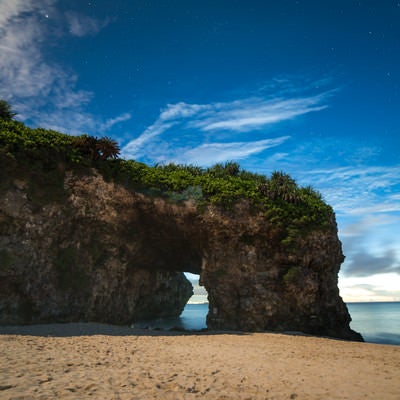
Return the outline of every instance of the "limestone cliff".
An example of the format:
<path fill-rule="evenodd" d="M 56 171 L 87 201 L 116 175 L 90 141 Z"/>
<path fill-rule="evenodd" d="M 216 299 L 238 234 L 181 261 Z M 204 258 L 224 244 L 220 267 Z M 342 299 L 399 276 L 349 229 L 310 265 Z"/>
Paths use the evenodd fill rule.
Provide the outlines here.
<path fill-rule="evenodd" d="M 296 331 L 362 341 L 361 336 L 349 329 L 350 316 L 338 292 L 337 277 L 343 257 L 334 219 L 329 229 L 315 229 L 285 244 L 276 226 L 266 220 L 263 212 L 254 212 L 246 200 L 239 202 L 229 212 L 210 204 L 200 211 L 193 202 L 177 204 L 159 198 L 146 196 L 112 181 L 106 181 L 96 169 L 72 170 L 61 164 L 55 180 L 53 171 L 34 172 L 16 165 L 9 165 L 3 157 L 0 191 L 0 324 L 58 321 L 94 321 L 124 324 L 147 318 L 179 315 L 192 292 L 192 287 L 181 272 L 186 271 L 200 274 L 202 283 L 208 291 L 210 305 L 207 323 L 210 329 L 261 331 Z"/>
<path fill-rule="evenodd" d="M 192 286 L 179 270 L 160 270 L 145 253 L 152 253 L 152 244 L 148 242 L 141 224 L 140 205 L 146 203 L 141 196 L 132 195 L 122 188 L 106 182 L 94 172 L 93 176 L 77 176 L 66 172 L 64 183 L 65 197 L 54 199 L 54 192 L 58 188 L 44 176 L 39 186 L 30 173 L 22 174 L 20 170 L 16 177 L 9 176 L 7 188 L 4 184 L 0 194 L 0 323 L 5 324 L 33 323 L 51 321 L 99 321 L 118 324 L 127 324 L 140 319 L 173 316 L 179 316 L 192 293 Z"/>

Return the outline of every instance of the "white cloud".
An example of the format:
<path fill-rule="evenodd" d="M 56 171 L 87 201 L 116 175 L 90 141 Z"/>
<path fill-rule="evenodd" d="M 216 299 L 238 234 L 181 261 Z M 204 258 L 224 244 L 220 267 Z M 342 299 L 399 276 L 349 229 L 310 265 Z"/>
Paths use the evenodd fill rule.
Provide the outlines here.
<path fill-rule="evenodd" d="M 197 127 L 205 131 L 228 130 L 242 132 L 259 129 L 267 125 L 278 123 L 310 112 L 322 110 L 328 106 L 324 105 L 318 105 L 321 101 L 320 96 L 315 97 L 285 100 L 279 99 L 267 100 L 260 98 L 255 98 L 227 103 L 215 104 L 214 109 L 206 113 L 203 118 L 193 121 L 192 125 Z"/>
<path fill-rule="evenodd" d="M 279 138 L 248 142 L 215 143 L 203 144 L 193 149 L 191 149 L 181 154 L 176 155 L 173 160 L 174 162 L 188 164 L 196 164 L 204 166 L 209 166 L 213 164 L 230 160 L 241 160 L 253 155 L 261 152 L 269 148 L 277 146 L 281 144 L 289 138 L 289 136 L 284 136 Z"/>
<path fill-rule="evenodd" d="M 0 80 L 1 84 L 0 95 L 3 97 L 8 98 L 12 96 L 18 98 L 36 96 L 47 96 L 55 81 L 60 78 L 61 70 L 58 68 L 50 66 L 45 63 L 40 52 L 40 45 L 44 38 L 44 31 L 40 22 L 41 18 L 40 10 L 46 5 L 51 8 L 52 2 L 50 1 L 40 2 L 28 1 L 16 1 L 14 6 L 9 6 L 14 1 L 6 1 L 0 4 L 0 42 L 2 46 L 0 70 Z"/>
<path fill-rule="evenodd" d="M 129 113 L 124 113 L 114 118 L 109 119 L 100 125 L 99 130 L 100 132 L 104 132 L 108 130 L 113 127 L 113 126 L 126 121 L 130 120 L 132 117 L 133 116 Z"/>
<path fill-rule="evenodd" d="M 339 277 L 340 294 L 346 302 L 363 301 L 400 301 L 400 275 L 389 273 L 362 277 L 363 278 L 345 277 Z"/>
<path fill-rule="evenodd" d="M 378 227 L 390 225 L 394 223 L 398 223 L 398 218 L 395 218 L 389 214 L 382 214 L 378 215 L 368 215 L 364 216 L 359 220 L 353 222 L 341 229 L 341 237 L 357 237 L 361 234 L 365 233 L 366 231 L 373 230 L 377 229 Z"/>
<path fill-rule="evenodd" d="M 39 1 L 31 0 L 2 0 L 0 3 L 0 30 L 2 30 L 9 20 L 14 18 L 17 19 L 20 14 L 25 13 L 37 12 L 43 15 L 46 14 L 42 11 L 51 8 L 54 3 L 54 0 L 37 0 Z"/>
<path fill-rule="evenodd" d="M 168 104 L 166 109 L 162 110 L 158 120 L 163 121 L 184 120 L 182 119 L 188 118 L 207 110 L 212 110 L 213 106 L 209 105 L 189 104 L 184 102 L 180 102 L 175 104 Z"/>
<path fill-rule="evenodd" d="M 174 123 L 166 123 L 159 120 L 157 122 L 146 129 L 137 139 L 131 140 L 128 144 L 124 146 L 121 152 L 122 155 L 128 158 L 140 158 L 146 155 L 146 147 L 152 144 L 153 139 L 154 139 L 163 133 L 174 125 Z M 155 158 L 153 161 L 157 161 Z"/>
<path fill-rule="evenodd" d="M 357 167 L 349 166 L 323 170 L 319 169 L 311 170 L 303 174 L 302 181 L 312 182 L 315 187 L 322 191 L 327 200 L 334 208 L 339 213 L 356 216 L 363 216 L 374 213 L 387 213 L 400 211 L 400 197 L 397 195 L 400 188 L 400 183 L 398 178 L 400 175 L 400 166 L 398 165 L 384 167 L 378 166 L 368 166 Z"/>
<path fill-rule="evenodd" d="M 49 118 L 53 119 L 49 127 L 56 125 L 63 125 L 63 122 L 74 121 L 74 125 L 82 113 L 82 107 L 90 101 L 92 94 L 86 91 L 76 90 L 77 76 L 65 71 L 61 66 L 47 61 L 42 54 L 42 47 L 48 33 L 46 25 L 43 21 L 43 10 L 46 9 L 49 13 L 53 9 L 54 1 L 47 0 L 35 1 L 25 0 L 27 1 L 17 1 L 13 7 L 9 5 L 15 1 L 6 1 L 0 4 L 0 38 L 3 48 L 8 50 L 2 52 L 0 71 L 0 96 L 12 102 L 14 107 L 18 112 L 21 119 L 29 118 L 42 125 L 47 126 L 46 122 Z M 53 115 L 49 117 L 48 113 L 43 113 L 44 106 L 50 108 Z M 61 113 L 68 110 L 69 118 L 64 117 Z M 56 118 L 59 123 L 54 123 Z"/>
<path fill-rule="evenodd" d="M 81 37 L 88 35 L 95 35 L 109 23 L 109 20 L 101 21 L 97 19 L 90 17 L 71 11 L 70 11 L 65 14 L 69 27 L 69 31 L 72 35 L 76 36 Z"/>
<path fill-rule="evenodd" d="M 59 15 L 55 6 L 56 0 L 1 0 L 0 8 L 0 97 L 10 102 L 18 114 L 19 119 L 28 120 L 36 125 L 73 134 L 88 133 L 94 133 L 98 130 L 103 133 L 118 123 L 128 120 L 128 113 L 105 121 L 87 112 L 87 106 L 94 96 L 93 92 L 77 89 L 78 77 L 71 71 L 44 56 L 43 49 L 47 42 L 53 35 L 46 16 Z M 106 24 L 70 11 L 67 16 L 72 34 L 79 36 L 86 34 L 94 34 Z M 62 19 L 57 19 L 57 24 L 62 24 Z"/>
<path fill-rule="evenodd" d="M 269 126 L 292 119 L 298 116 L 321 110 L 328 106 L 324 104 L 332 92 L 326 92 L 312 96 L 294 97 L 293 92 L 291 98 L 268 98 L 254 97 L 241 99 L 229 102 L 221 102 L 206 104 L 190 104 L 183 102 L 168 105 L 166 109 L 162 110 L 155 122 L 136 138 L 127 143 L 121 153 L 128 158 L 143 159 L 149 162 L 157 162 L 168 161 L 197 163 L 202 165 L 234 159 L 239 160 L 285 142 L 287 136 L 283 137 L 243 141 L 236 141 L 228 142 L 227 137 L 222 140 L 213 140 L 215 135 L 239 135 L 244 132 L 264 130 L 262 134 L 265 138 L 265 129 Z M 162 155 L 160 151 L 161 147 L 165 151 Z"/>

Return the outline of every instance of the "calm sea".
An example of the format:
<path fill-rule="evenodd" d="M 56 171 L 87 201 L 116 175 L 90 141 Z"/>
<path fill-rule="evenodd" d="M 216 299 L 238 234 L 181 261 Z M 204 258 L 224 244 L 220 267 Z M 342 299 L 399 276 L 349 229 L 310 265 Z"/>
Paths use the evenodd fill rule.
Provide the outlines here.
<path fill-rule="evenodd" d="M 377 303 L 348 303 L 347 306 L 352 317 L 351 328 L 361 333 L 366 342 L 385 344 L 400 345 L 400 302 L 381 302 Z M 206 327 L 206 316 L 208 312 L 208 303 L 203 304 L 187 304 L 183 312 L 179 318 L 164 319 L 146 322 L 135 326 L 150 326 L 153 328 L 167 329 L 175 327 L 191 330 L 200 330 Z"/>
<path fill-rule="evenodd" d="M 372 302 L 370 303 L 347 303 L 348 309 L 352 318 L 351 327 L 352 329 L 361 333 L 365 341 L 375 343 L 400 345 L 400 302 Z"/>

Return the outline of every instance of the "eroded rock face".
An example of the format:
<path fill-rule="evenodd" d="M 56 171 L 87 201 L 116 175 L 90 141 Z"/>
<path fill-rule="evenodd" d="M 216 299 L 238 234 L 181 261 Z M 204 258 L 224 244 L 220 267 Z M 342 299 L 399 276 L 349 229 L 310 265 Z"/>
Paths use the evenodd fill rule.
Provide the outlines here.
<path fill-rule="evenodd" d="M 209 216 L 215 223 L 215 228 L 210 230 L 209 246 L 204 255 L 201 279 L 209 294 L 210 307 L 207 322 L 208 326 L 217 329 L 226 329 L 250 331 L 298 331 L 353 340 L 362 340 L 361 336 L 348 327 L 351 319 L 337 287 L 339 267 L 344 259 L 334 220 L 331 231 L 315 231 L 288 246 L 282 245 L 273 228 L 267 224 L 261 216 L 252 216 L 248 209 L 242 205 L 236 208 L 234 221 L 229 224 L 225 216 L 215 213 Z"/>
<path fill-rule="evenodd" d="M 178 205 L 130 191 L 119 185 L 106 181 L 94 169 L 91 175 L 65 172 L 62 189 L 44 176 L 37 185 L 29 171 L 9 176 L 0 188 L 0 324 L 58 321 L 94 321 L 124 324 L 143 319 L 179 315 L 193 290 L 181 271 L 198 273 L 209 295 L 210 311 L 207 320 L 208 328 L 215 329 L 262 331 L 280 331 L 291 330 L 356 340 L 362 338 L 349 328 L 350 317 L 337 289 L 337 276 L 343 258 L 334 220 L 330 230 L 312 232 L 289 246 L 284 246 L 277 230 L 266 222 L 261 213 L 254 216 L 244 201 L 228 213 L 211 206 L 200 213 L 192 202 Z"/>
<path fill-rule="evenodd" d="M 192 293 L 192 286 L 181 271 L 160 268 L 161 263 L 152 253 L 152 244 L 142 226 L 140 207 L 150 203 L 141 196 L 134 196 L 122 188 L 106 182 L 98 175 L 77 177 L 67 172 L 64 183 L 65 197 L 60 201 L 40 199 L 30 199 L 32 182 L 19 178 L 10 181 L 7 190 L 1 190 L 0 199 L 0 324 L 16 324 L 58 321 L 95 321 L 119 324 L 126 324 L 139 320 L 160 317 L 179 316 Z M 50 185 L 43 187 L 41 196 L 46 196 L 45 191 L 55 189 Z"/>

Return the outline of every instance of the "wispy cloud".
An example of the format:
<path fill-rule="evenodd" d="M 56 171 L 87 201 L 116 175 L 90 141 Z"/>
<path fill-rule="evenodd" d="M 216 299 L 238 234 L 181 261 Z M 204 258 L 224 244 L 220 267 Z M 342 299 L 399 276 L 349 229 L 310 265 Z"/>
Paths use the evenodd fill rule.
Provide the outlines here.
<path fill-rule="evenodd" d="M 400 211 L 400 198 L 398 195 L 400 188 L 400 182 L 398 178 L 400 175 L 400 165 L 388 166 L 371 166 L 366 165 L 357 167 L 349 166 L 327 169 L 318 169 L 307 171 L 303 179 L 307 179 L 312 182 L 320 190 L 322 190 L 326 198 L 334 207 L 337 212 L 355 216 L 362 216 L 373 213 L 384 213 Z"/>
<path fill-rule="evenodd" d="M 375 230 L 382 226 L 386 226 L 390 225 L 394 223 L 400 223 L 400 218 L 396 218 L 389 214 L 381 214 L 377 215 L 366 215 L 344 227 L 341 230 L 341 236 L 348 238 L 357 238 L 359 241 L 359 236 L 366 232 L 366 231 Z"/>
<path fill-rule="evenodd" d="M 61 79 L 62 71 L 58 68 L 45 63 L 40 52 L 40 43 L 44 40 L 45 34 L 42 23 L 44 18 L 42 14 L 42 7 L 52 8 L 53 1 L 19 1 L 5 0 L 0 5 L 0 42 L 2 46 L 0 71 L 1 95 L 6 98 L 15 97 L 47 96 L 56 81 Z"/>
<path fill-rule="evenodd" d="M 267 125 L 274 124 L 311 112 L 326 109 L 327 105 L 321 105 L 324 96 L 313 96 L 315 97 L 288 99 L 286 100 L 279 98 L 270 100 L 266 100 L 262 98 L 254 98 L 236 101 L 229 103 L 217 103 L 211 109 L 204 112 L 199 119 L 192 121 L 191 125 L 206 131 L 227 130 L 231 131 L 244 132 L 262 128 Z"/>
<path fill-rule="evenodd" d="M 129 113 L 124 113 L 116 117 L 106 120 L 104 123 L 100 124 L 99 128 L 98 128 L 101 133 L 103 133 L 107 131 L 113 127 L 114 126 L 121 123 L 122 122 L 129 121 L 132 117 L 133 116 Z"/>
<path fill-rule="evenodd" d="M 361 277 L 349 278 L 341 277 L 339 281 L 340 289 L 340 293 L 346 302 L 375 301 L 400 301 L 400 276 L 393 274 L 384 274 L 380 275 L 375 275 L 368 277 Z"/>
<path fill-rule="evenodd" d="M 77 89 L 78 78 L 76 74 L 57 63 L 44 56 L 43 50 L 49 38 L 54 37 L 49 18 L 57 18 L 57 25 L 62 25 L 63 21 L 57 9 L 55 0 L 1 0 L 0 8 L 0 97 L 9 101 L 18 113 L 18 118 L 41 126 L 75 134 L 85 132 L 91 133 L 96 130 L 105 130 L 125 118 L 126 114 L 107 122 L 87 112 L 87 107 L 94 96 L 93 92 Z M 99 22 L 76 13 L 67 13 L 66 17 L 72 34 L 80 36 L 84 34 L 94 34 L 104 26 L 105 22 Z"/>
<path fill-rule="evenodd" d="M 81 37 L 88 35 L 95 35 L 109 23 L 109 20 L 107 19 L 103 21 L 71 11 L 70 11 L 65 14 L 69 27 L 69 31 L 72 35 L 76 36 Z"/>
<path fill-rule="evenodd" d="M 161 121 L 157 121 L 157 122 L 149 127 L 137 138 L 131 141 L 123 147 L 122 152 L 123 156 L 130 158 L 140 158 L 145 156 L 145 150 L 150 144 L 151 146 L 154 139 L 163 133 L 175 124 L 173 122 L 167 123 Z M 159 161 L 157 158 L 152 161 Z"/>
<path fill-rule="evenodd" d="M 273 139 L 268 139 L 250 142 L 213 143 L 207 144 L 203 144 L 195 148 L 187 150 L 187 151 L 181 154 L 177 154 L 174 158 L 175 162 L 186 164 L 196 164 L 204 166 L 209 166 L 213 164 L 223 162 L 229 160 L 241 160 L 270 148 L 278 146 L 290 138 L 287 136 L 283 136 Z"/>
<path fill-rule="evenodd" d="M 228 102 L 220 102 L 205 104 L 190 104 L 183 102 L 168 105 L 160 114 L 154 123 L 136 138 L 127 143 L 122 152 L 126 157 L 140 159 L 152 162 L 170 161 L 192 163 L 206 165 L 231 159 L 240 160 L 252 155 L 281 144 L 288 139 L 288 136 L 268 137 L 266 131 L 268 127 L 308 113 L 318 111 L 327 107 L 326 101 L 331 96 L 331 92 L 324 92 L 317 95 L 309 96 L 294 96 L 290 98 L 274 97 L 254 97 L 241 99 Z M 232 135 L 237 136 L 250 131 L 263 135 L 256 140 L 250 140 L 242 141 L 232 140 Z M 165 153 L 160 153 L 160 147 Z"/>
<path fill-rule="evenodd" d="M 400 199 L 398 195 L 400 188 L 400 165 L 382 166 L 360 165 L 356 167 L 349 166 L 321 169 L 311 169 L 303 174 L 302 181 L 312 183 L 314 187 L 321 191 L 328 203 L 332 205 L 337 215 L 340 237 L 343 243 L 343 248 L 346 260 L 342 268 L 344 276 L 364 277 L 375 274 L 382 274 L 389 273 L 400 274 L 400 252 L 395 250 L 399 245 Z"/>
<path fill-rule="evenodd" d="M 18 16 L 22 13 L 30 13 L 35 12 L 40 14 L 45 15 L 45 10 L 50 9 L 54 5 L 54 0 L 43 0 L 39 1 L 27 0 L 2 0 L 0 4 L 0 27 L 2 27 L 12 18 L 18 19 Z"/>

